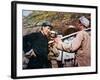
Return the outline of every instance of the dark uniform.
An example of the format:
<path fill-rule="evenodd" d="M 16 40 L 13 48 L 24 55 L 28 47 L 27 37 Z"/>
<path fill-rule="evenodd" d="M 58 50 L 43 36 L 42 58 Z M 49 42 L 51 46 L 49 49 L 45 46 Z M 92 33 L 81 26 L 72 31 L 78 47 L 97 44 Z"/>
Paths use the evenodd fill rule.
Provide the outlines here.
<path fill-rule="evenodd" d="M 48 41 L 47 37 L 40 32 L 36 32 L 38 33 L 32 33 L 23 37 L 23 49 L 25 53 L 29 51 L 31 49 L 33 49 L 34 53 L 35 51 L 36 57 L 31 57 L 29 63 L 28 62 L 28 67 L 26 68 L 30 69 L 43 68 L 49 68 L 48 57 Z"/>

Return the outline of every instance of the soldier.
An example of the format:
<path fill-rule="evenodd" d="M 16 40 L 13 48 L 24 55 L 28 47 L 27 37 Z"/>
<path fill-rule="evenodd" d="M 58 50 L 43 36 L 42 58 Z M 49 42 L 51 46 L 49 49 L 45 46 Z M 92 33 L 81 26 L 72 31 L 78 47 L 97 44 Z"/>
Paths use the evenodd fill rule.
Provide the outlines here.
<path fill-rule="evenodd" d="M 59 56 L 59 52 L 57 48 L 56 49 L 56 44 L 54 42 L 54 38 L 58 37 L 57 36 L 57 33 L 55 31 L 51 31 L 49 45 L 49 50 L 48 59 L 50 62 L 52 68 L 58 68 L 57 57 Z"/>
<path fill-rule="evenodd" d="M 27 66 L 27 69 L 32 69 L 45 68 L 49 68 L 48 57 L 49 50 L 48 49 L 48 36 L 52 27 L 51 23 L 48 21 L 44 21 L 43 23 L 42 21 L 41 28 L 40 32 L 32 33 L 27 35 L 23 37 L 23 49 L 24 53 L 31 54 L 26 52 L 30 52 L 35 54 L 35 57 L 33 54 L 29 56 L 29 62 Z"/>
<path fill-rule="evenodd" d="M 66 46 L 68 45 L 64 43 L 60 40 L 62 39 L 56 38 L 55 41 L 58 45 L 58 49 L 59 49 L 70 52 L 75 52 L 76 54 L 76 63 L 78 63 L 78 66 L 90 66 L 91 64 L 91 59 L 90 55 L 91 57 L 90 52 L 91 54 L 90 49 L 91 44 L 90 46 L 91 43 L 89 42 L 91 42 L 89 34 L 85 31 L 84 30 L 84 29 L 89 27 L 89 20 L 85 17 L 83 16 L 79 18 L 77 27 L 80 31 L 77 33 L 76 37 L 73 41 L 70 46 Z"/>

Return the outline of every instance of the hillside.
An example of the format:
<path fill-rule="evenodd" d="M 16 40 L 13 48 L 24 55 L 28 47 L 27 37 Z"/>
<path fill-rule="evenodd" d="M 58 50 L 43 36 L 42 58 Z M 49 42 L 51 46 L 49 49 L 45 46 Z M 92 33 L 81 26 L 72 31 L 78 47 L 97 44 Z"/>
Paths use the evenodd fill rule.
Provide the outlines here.
<path fill-rule="evenodd" d="M 85 16 L 88 18 L 90 18 L 90 14 L 82 13 L 76 13 L 62 12 L 56 12 L 52 11 L 54 12 L 50 11 L 33 11 L 27 16 L 23 16 L 23 35 L 25 35 L 32 32 L 39 31 L 37 30 L 38 28 L 37 24 L 38 24 L 43 21 L 46 20 L 50 21 L 51 22 L 53 26 L 53 30 L 55 30 L 59 33 L 64 34 L 62 35 L 66 35 L 66 31 L 69 25 L 73 25 L 76 26 L 75 23 L 74 21 L 73 23 L 73 21 L 78 19 L 79 17 L 84 15 Z M 23 12 L 24 14 L 24 11 Z"/>

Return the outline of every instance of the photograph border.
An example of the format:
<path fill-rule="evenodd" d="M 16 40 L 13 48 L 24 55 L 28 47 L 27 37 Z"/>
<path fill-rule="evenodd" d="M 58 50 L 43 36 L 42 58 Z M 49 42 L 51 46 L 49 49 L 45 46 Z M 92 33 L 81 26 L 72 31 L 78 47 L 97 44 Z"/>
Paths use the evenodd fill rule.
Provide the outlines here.
<path fill-rule="evenodd" d="M 15 79 L 26 78 L 33 78 L 42 77 L 46 77 L 61 76 L 76 75 L 91 74 L 97 74 L 98 72 L 98 44 L 97 46 L 98 42 L 98 36 L 97 38 L 98 34 L 98 24 L 97 26 L 98 22 L 98 7 L 96 6 L 80 5 L 66 4 L 61 4 L 53 3 L 49 3 L 35 2 L 28 2 L 24 1 L 26 2 L 22 1 L 12 1 L 11 4 L 11 78 Z M 17 64 L 16 66 L 17 62 L 17 4 L 24 4 L 39 5 L 43 5 L 52 6 L 67 7 L 75 7 L 79 8 L 77 7 L 84 8 L 91 8 L 96 10 L 96 16 L 95 14 L 96 18 L 96 24 L 95 22 L 96 26 L 96 34 L 95 32 L 96 38 L 95 37 L 96 41 L 96 48 L 95 46 L 96 53 L 95 51 L 96 55 L 96 70 L 93 72 L 89 72 L 75 73 L 64 74 L 60 74 L 46 75 L 42 75 L 32 76 L 34 75 L 30 76 L 32 75 L 28 76 L 24 76 L 18 77 L 17 74 Z"/>

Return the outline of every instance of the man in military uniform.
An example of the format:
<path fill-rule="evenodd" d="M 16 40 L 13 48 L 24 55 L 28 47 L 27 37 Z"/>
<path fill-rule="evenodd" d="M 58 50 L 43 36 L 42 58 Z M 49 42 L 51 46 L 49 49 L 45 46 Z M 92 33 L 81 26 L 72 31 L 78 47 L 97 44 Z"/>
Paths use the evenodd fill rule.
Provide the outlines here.
<path fill-rule="evenodd" d="M 48 60 L 49 60 L 52 68 L 58 68 L 57 57 L 58 57 L 60 53 L 58 49 L 56 47 L 56 43 L 55 45 L 54 40 L 57 36 L 57 33 L 54 31 L 50 31 L 50 35 L 49 48 Z"/>
<path fill-rule="evenodd" d="M 79 18 L 78 22 L 78 26 L 77 26 L 80 31 L 77 33 L 76 37 L 73 41 L 70 46 L 66 46 L 68 45 L 64 43 L 60 40 L 62 39 L 56 38 L 55 41 L 58 45 L 58 47 L 57 45 L 58 49 L 70 52 L 75 52 L 76 54 L 76 63 L 78 63 L 78 66 L 90 66 L 91 64 L 91 53 L 90 55 L 91 51 L 90 48 L 91 44 L 90 46 L 91 42 L 90 37 L 88 33 L 85 31 L 84 30 L 84 29 L 89 27 L 89 20 L 84 16 L 83 16 Z"/>
<path fill-rule="evenodd" d="M 27 66 L 27 69 L 32 69 L 45 68 L 49 68 L 48 57 L 49 50 L 48 49 L 48 36 L 50 32 L 50 30 L 52 27 L 51 23 L 48 21 L 44 21 L 43 23 L 42 21 L 41 27 L 42 27 L 40 32 L 32 33 L 27 35 L 23 37 L 23 49 L 24 53 L 30 54 L 28 52 L 32 51 L 30 52 L 33 53 L 33 54 L 29 56 L 29 62 Z"/>

